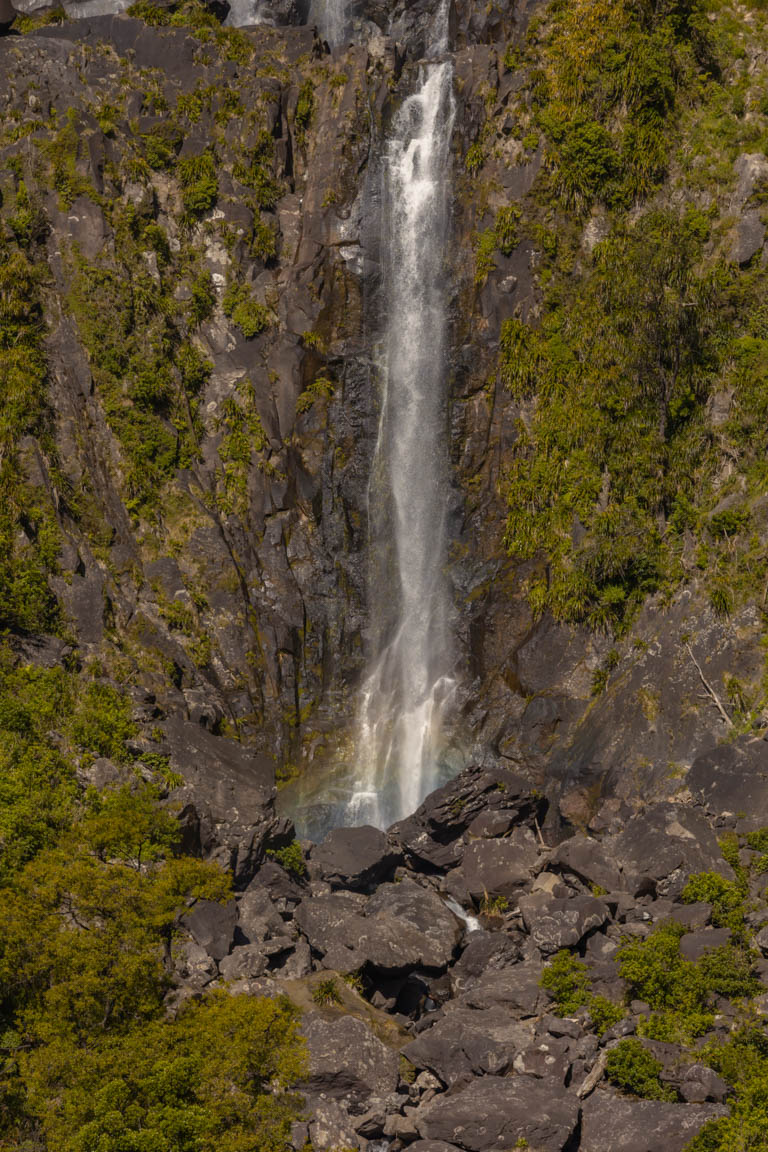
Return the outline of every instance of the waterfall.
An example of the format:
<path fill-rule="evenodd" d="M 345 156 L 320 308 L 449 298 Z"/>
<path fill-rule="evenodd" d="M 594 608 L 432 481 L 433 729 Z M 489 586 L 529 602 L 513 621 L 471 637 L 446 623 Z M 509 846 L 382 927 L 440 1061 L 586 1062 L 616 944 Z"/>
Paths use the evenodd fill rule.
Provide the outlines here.
<path fill-rule="evenodd" d="M 375 645 L 362 695 L 359 722 L 359 778 L 345 817 L 348 823 L 370 822 L 383 827 L 412 811 L 438 783 L 442 720 L 455 688 L 449 628 L 449 598 L 443 571 L 446 560 L 446 495 L 448 487 L 446 432 L 446 259 L 449 223 L 450 143 L 455 112 L 452 62 L 440 59 L 447 49 L 448 5 L 444 2 L 434 22 L 427 60 L 420 64 L 419 89 L 404 102 L 396 117 L 384 155 L 383 196 L 383 244 L 386 335 L 383 362 L 383 401 L 369 496 L 371 547 L 370 610 Z"/>
<path fill-rule="evenodd" d="M 327 42 L 331 49 L 341 47 L 344 43 L 349 31 L 349 23 L 348 0 L 312 0 L 309 16 L 309 23 L 315 25 L 321 38 Z"/>

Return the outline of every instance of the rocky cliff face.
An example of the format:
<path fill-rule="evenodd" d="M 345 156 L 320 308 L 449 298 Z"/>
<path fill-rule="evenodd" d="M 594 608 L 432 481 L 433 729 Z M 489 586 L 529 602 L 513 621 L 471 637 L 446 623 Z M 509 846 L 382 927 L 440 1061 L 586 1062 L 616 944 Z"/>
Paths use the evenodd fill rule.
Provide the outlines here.
<path fill-rule="evenodd" d="M 166 770 L 165 791 L 180 810 L 186 848 L 233 869 L 238 905 L 201 907 L 188 917 L 176 965 L 176 1004 L 224 979 L 253 994 L 286 991 L 308 1010 L 311 1124 L 295 1132 L 295 1148 L 367 1147 L 385 1138 L 420 1152 L 526 1147 L 556 1152 L 597 1152 L 614 1131 L 619 1149 L 682 1149 L 707 1120 L 722 1117 L 729 1086 L 692 1054 L 697 1041 L 725 1042 L 743 998 L 761 1011 L 764 939 L 764 553 L 762 319 L 764 212 L 763 108 L 756 101 L 764 60 L 750 42 L 730 53 L 742 101 L 714 181 L 700 175 L 711 154 L 674 158 L 634 202 L 621 190 L 610 139 L 627 107 L 593 121 L 570 151 L 562 124 L 540 132 L 544 65 L 530 45 L 552 28 L 552 9 L 530 0 L 500 10 L 458 1 L 449 13 L 457 108 L 452 142 L 454 199 L 445 275 L 450 285 L 450 586 L 456 610 L 460 685 L 450 753 L 455 770 L 474 764 L 389 834 L 350 829 L 301 848 L 275 809 L 275 783 L 323 792 L 329 764 L 354 761 L 352 726 L 369 633 L 367 492 L 381 402 L 377 347 L 382 334 L 381 147 L 395 111 L 412 88 L 434 5 L 357 5 L 350 46 L 329 52 L 297 4 L 271 8 L 271 23 L 235 30 L 204 14 L 137 5 L 133 16 L 96 15 L 83 3 L 67 23 L 40 21 L 0 41 L 2 243 L 0 365 L 0 623 L 12 661 L 68 669 L 84 685 L 119 689 L 132 703 L 131 771 Z M 621 449 L 590 469 L 572 442 L 545 503 L 534 484 L 528 503 L 557 529 L 529 552 L 508 535 L 510 476 L 537 434 L 541 459 L 563 431 L 535 424 L 567 378 L 589 385 L 587 342 L 576 346 L 556 312 L 569 284 L 587 282 L 612 227 L 623 238 L 655 211 L 681 214 L 704 271 L 688 279 L 707 355 L 664 402 L 662 454 L 636 468 L 679 480 L 640 521 L 668 568 L 635 576 L 631 554 L 610 568 L 598 536 L 640 551 L 631 474 L 617 512 Z M 633 398 L 611 387 L 634 372 L 645 400 L 655 330 L 636 364 L 621 343 L 637 316 L 620 300 L 623 328 L 598 346 L 600 418 L 642 440 Z M 648 955 L 697 981 L 695 1003 L 655 995 Z M 129 771 L 106 750 L 79 762 L 80 784 L 110 785 Z M 552 591 L 583 561 L 593 590 L 563 607 Z M 733 328 L 753 308 L 737 343 L 729 346 L 702 303 L 704 287 Z M 544 979 L 545 964 L 565 949 L 580 957 Z M 598 178 L 611 187 L 595 208 L 583 189 Z M 589 297 L 574 325 L 589 334 L 596 313 Z M 690 343 L 684 292 L 673 334 Z M 567 163 L 577 168 L 575 194 L 557 184 Z"/>
<path fill-rule="evenodd" d="M 380 333 L 379 156 L 389 117 L 412 82 L 430 11 L 370 9 L 358 29 L 359 45 L 328 56 L 306 26 L 237 30 L 151 26 L 130 17 L 90 17 L 7 39 L 3 44 L 7 221 L 24 201 L 36 224 L 26 244 L 34 266 L 50 269 L 41 282 L 49 387 L 44 426 L 16 430 L 27 485 L 57 526 L 60 548 L 47 577 L 82 660 L 101 660 L 106 674 L 153 695 L 162 714 L 236 739 L 273 759 L 279 777 L 322 772 L 324 764 L 353 755 L 349 730 L 366 647 L 367 491 L 379 404 L 375 346 Z M 514 64 L 535 6 L 522 4 L 502 14 L 457 5 L 451 16 L 458 105 L 454 135 L 455 201 L 448 275 L 453 286 L 450 384 L 452 589 L 458 612 L 461 694 L 452 759 L 500 755 L 515 767 L 576 786 L 569 813 L 584 816 L 597 792 L 673 791 L 695 754 L 728 731 L 698 668 L 722 697 L 724 674 L 749 687 L 760 680 L 759 613 L 748 607 L 724 623 L 691 586 L 662 617 L 653 602 L 619 647 L 603 633 L 534 616 L 524 590 L 540 565 L 513 563 L 505 551 L 506 477 L 518 435 L 519 406 L 496 369 L 503 322 L 540 311 L 537 243 L 523 230 L 483 255 L 482 239 L 504 211 L 518 218 L 541 177 L 542 149 L 521 136 L 532 100 L 530 70 Z M 594 699 L 595 677 L 609 691 Z"/>

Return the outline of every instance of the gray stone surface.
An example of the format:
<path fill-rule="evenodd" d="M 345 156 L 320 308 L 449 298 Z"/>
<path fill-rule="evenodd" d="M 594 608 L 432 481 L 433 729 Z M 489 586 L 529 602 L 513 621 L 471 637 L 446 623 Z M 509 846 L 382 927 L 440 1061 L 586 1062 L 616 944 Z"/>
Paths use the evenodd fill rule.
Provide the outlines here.
<path fill-rule="evenodd" d="M 423 1139 L 446 1141 L 470 1152 L 487 1152 L 491 1149 L 512 1149 L 518 1141 L 527 1140 L 528 1146 L 540 1152 L 564 1152 L 577 1126 L 580 1108 L 575 1097 L 531 1077 L 515 1075 L 507 1078 L 488 1077 L 474 1081 L 462 1091 L 454 1095 L 440 1097 L 415 1118 L 418 1131 Z"/>
<path fill-rule="evenodd" d="M 391 880 L 402 857 L 401 853 L 391 846 L 385 834 L 378 829 L 368 826 L 333 829 L 321 844 L 313 848 L 311 854 L 311 872 L 334 886 L 366 891 L 387 880 Z"/>
<path fill-rule="evenodd" d="M 577 946 L 589 932 L 601 927 L 607 920 L 609 915 L 607 905 L 597 897 L 575 896 L 566 899 L 551 897 L 547 892 L 537 892 L 520 898 L 518 903 L 526 929 L 544 956 L 548 956 L 563 948 Z"/>
<path fill-rule="evenodd" d="M 197 944 L 201 947 L 215 960 L 220 961 L 228 954 L 233 944 L 237 915 L 237 907 L 234 899 L 222 904 L 214 901 L 201 900 L 196 903 L 192 909 L 183 916 L 182 924 L 190 933 Z"/>
<path fill-rule="evenodd" d="M 582 1132 L 579 1152 L 606 1152 L 606 1139 L 610 1140 L 610 1152 L 681 1152 L 696 1135 L 707 1121 L 725 1115 L 726 1109 L 710 1104 L 677 1104 L 646 1100 L 631 1100 L 606 1092 L 598 1091 L 583 1103 Z"/>
<path fill-rule="evenodd" d="M 312 1013 L 302 1020 L 301 1030 L 307 1041 L 309 1057 L 309 1074 L 305 1088 L 311 1095 L 320 1094 L 327 1098 L 350 1101 L 358 1104 L 372 1097 L 381 1098 L 395 1091 L 398 1080 L 398 1054 L 379 1040 L 363 1021 L 350 1016 L 328 1019 L 317 1013 Z"/>

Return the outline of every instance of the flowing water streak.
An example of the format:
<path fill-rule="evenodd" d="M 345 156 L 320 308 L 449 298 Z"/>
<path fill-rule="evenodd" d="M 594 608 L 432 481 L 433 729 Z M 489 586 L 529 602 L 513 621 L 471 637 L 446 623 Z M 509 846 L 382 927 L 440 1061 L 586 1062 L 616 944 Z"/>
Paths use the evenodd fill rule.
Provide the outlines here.
<path fill-rule="evenodd" d="M 308 22 L 316 26 L 321 39 L 326 41 L 332 50 L 343 46 L 349 31 L 349 23 L 348 0 L 312 0 Z"/>
<path fill-rule="evenodd" d="M 455 687 L 449 629 L 449 602 L 443 571 L 446 555 L 446 494 L 448 486 L 445 421 L 446 337 L 446 255 L 449 223 L 450 143 L 455 111 L 452 62 L 439 58 L 447 49 L 447 4 L 443 4 L 435 23 L 428 60 L 421 64 L 420 89 L 402 103 L 385 153 L 383 247 L 387 317 L 383 404 L 370 495 L 372 572 L 370 602 L 377 647 L 362 698 L 360 721 L 361 776 L 347 813 L 347 822 L 369 821 L 383 827 L 413 810 L 438 781 L 442 719 Z"/>

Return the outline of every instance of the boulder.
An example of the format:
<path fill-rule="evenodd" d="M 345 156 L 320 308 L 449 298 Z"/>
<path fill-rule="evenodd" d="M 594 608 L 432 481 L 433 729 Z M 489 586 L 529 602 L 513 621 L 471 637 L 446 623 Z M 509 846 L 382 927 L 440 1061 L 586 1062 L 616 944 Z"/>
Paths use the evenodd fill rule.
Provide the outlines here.
<path fill-rule="evenodd" d="M 454 995 L 460 995 L 479 980 L 484 974 L 509 968 L 520 960 L 521 952 L 519 939 L 501 932 L 483 931 L 471 933 L 468 944 L 457 961 L 450 970 L 451 985 Z"/>
<path fill-rule="evenodd" d="M 464 850 L 464 833 L 479 815 L 488 820 L 490 812 L 503 812 L 508 818 L 507 827 L 531 818 L 544 806 L 542 800 L 533 796 L 528 784 L 513 773 L 502 768 L 469 767 L 454 779 L 428 796 L 416 813 L 391 827 L 390 833 L 410 859 L 437 869 L 448 869 L 460 863 Z"/>
<path fill-rule="evenodd" d="M 255 880 L 237 899 L 238 913 L 238 930 L 247 942 L 254 943 L 284 934 L 285 926 L 282 918 L 275 907 L 266 888 Z"/>
<path fill-rule="evenodd" d="M 291 907 L 299 902 L 305 894 L 303 889 L 287 871 L 273 859 L 267 859 L 260 865 L 255 876 L 261 886 L 263 886 L 278 909 Z"/>
<path fill-rule="evenodd" d="M 304 1017 L 301 1030 L 306 1039 L 309 1057 L 309 1074 L 305 1083 L 307 1091 L 328 1098 L 358 1104 L 366 1103 L 371 1097 L 382 1098 L 394 1092 L 397 1088 L 399 1072 L 398 1054 L 380 1041 L 361 1020 L 349 1015 L 329 1020 L 319 1013 L 311 1013 Z"/>
<path fill-rule="evenodd" d="M 712 909 L 710 904 L 705 902 L 697 902 L 690 904 L 673 906 L 669 918 L 690 930 L 702 929 L 708 924 Z"/>
<path fill-rule="evenodd" d="M 514 1059 L 514 1068 L 516 1072 L 541 1079 L 553 1079 L 560 1086 L 564 1085 L 572 1062 L 569 1057 L 570 1043 L 567 1038 L 550 1036 L 539 1037 L 536 1043 L 530 1045 L 519 1052 Z"/>
<path fill-rule="evenodd" d="M 678 1104 L 620 1097 L 611 1093 L 599 1091 L 584 1101 L 582 1113 L 582 1134 L 578 1152 L 606 1152 L 606 1137 L 610 1134 L 610 1152 L 682 1152 L 698 1133 L 706 1122 L 726 1114 L 726 1108 L 711 1104 Z"/>
<path fill-rule="evenodd" d="M 417 1140 L 409 1145 L 409 1152 L 456 1152 L 457 1146 L 445 1143 L 444 1141 L 422 1140 Z"/>
<path fill-rule="evenodd" d="M 409 879 L 404 879 L 401 883 L 382 885 L 370 899 L 365 911 L 366 926 L 364 934 L 355 943 L 356 949 L 364 954 L 375 967 L 402 970 L 417 967 L 432 969 L 443 969 L 450 963 L 463 936 L 463 925 L 434 891 L 422 887 Z"/>
<path fill-rule="evenodd" d="M 252 878 L 262 859 L 271 835 L 278 823 L 274 810 L 274 765 L 268 756 L 255 754 L 241 745 L 214 735 L 180 715 L 175 715 L 162 724 L 173 769 L 183 777 L 185 785 L 171 794 L 171 800 L 181 809 L 187 808 L 185 850 L 213 856 L 233 871 L 236 884 L 242 887 Z M 195 829 L 206 828 L 205 843 L 199 835 Z"/>
<path fill-rule="evenodd" d="M 710 1068 L 702 1064 L 694 1064 L 688 1068 L 679 1086 L 679 1090 L 684 1100 L 688 1103 L 700 1103 L 707 1102 L 724 1103 L 730 1093 L 729 1087 L 725 1080 Z"/>
<path fill-rule="evenodd" d="M 548 956 L 563 948 L 576 946 L 590 932 L 603 926 L 609 918 L 608 907 L 596 897 L 576 896 L 566 899 L 550 897 L 546 892 L 536 892 L 519 899 L 519 907 L 527 930 L 543 955 Z"/>
<path fill-rule="evenodd" d="M 321 1149 L 356 1149 L 360 1146 L 354 1128 L 353 1120 L 344 1108 L 336 1100 L 309 1096 L 307 1100 L 307 1114 L 309 1118 L 309 1142 L 312 1148 Z"/>
<path fill-rule="evenodd" d="M 268 964 L 267 958 L 257 944 L 247 944 L 236 948 L 227 956 L 222 959 L 219 964 L 219 970 L 223 979 L 229 982 L 245 979 L 254 979 L 263 975 L 266 971 Z"/>
<path fill-rule="evenodd" d="M 304 899 L 294 911 L 294 923 L 305 936 L 313 950 L 321 955 L 339 947 L 350 949 L 362 931 L 363 912 L 367 902 L 364 896 L 349 892 L 338 892 L 323 896 Z"/>
<path fill-rule="evenodd" d="M 576 1129 L 579 1115 L 578 1100 L 549 1082 L 516 1075 L 508 1078 L 487 1077 L 473 1081 L 460 1093 L 440 1096 L 424 1109 L 420 1109 L 415 1116 L 418 1133 L 423 1139 L 443 1141 L 471 1152 L 484 1152 L 491 1149 L 511 1149 L 527 1140 L 527 1146 L 539 1152 L 564 1152 Z M 604 1130 L 601 1152 L 605 1152 L 605 1134 L 613 1131 L 613 1125 Z"/>
<path fill-rule="evenodd" d="M 507 1012 L 512 1012 L 522 1017 L 535 1015 L 540 1006 L 547 1001 L 547 996 L 540 987 L 539 983 L 544 967 L 540 960 L 528 959 L 512 967 L 497 971 L 488 971 L 462 994 L 460 1002 L 470 1007 L 480 1009 L 495 1007 Z"/>
<path fill-rule="evenodd" d="M 406 878 L 400 884 L 383 884 L 368 901 L 354 893 L 340 892 L 304 900 L 296 911 L 295 921 L 315 951 L 323 955 L 333 949 L 335 957 L 340 947 L 353 953 L 357 966 L 367 962 L 377 969 L 394 972 L 404 972 L 417 967 L 442 970 L 449 964 L 463 936 L 462 924 L 447 908 L 437 893 Z"/>
<path fill-rule="evenodd" d="M 201 989 L 211 982 L 218 974 L 216 962 L 207 951 L 192 939 L 174 941 L 173 949 L 174 971 L 181 980 L 192 989 Z"/>
<path fill-rule="evenodd" d="M 731 260 L 741 267 L 745 267 L 762 248 L 765 240 L 766 229 L 760 217 L 759 211 L 755 209 L 749 209 L 742 214 L 736 225 L 736 233 L 731 252 Z"/>
<path fill-rule="evenodd" d="M 465 1007 L 448 1009 L 439 1021 L 422 1033 L 402 1050 L 405 1057 L 418 1068 L 431 1070 L 446 1085 L 451 1086 L 474 1075 L 502 1075 L 510 1069 L 516 1054 L 531 1043 L 533 1036 L 533 1025 L 519 1022 L 499 1012 L 495 1007 L 484 1010 L 475 1010 Z"/>
<path fill-rule="evenodd" d="M 622 831 L 606 840 L 605 849 L 622 869 L 622 886 L 635 896 L 648 894 L 678 896 L 690 873 L 715 870 L 729 879 L 733 878 L 732 868 L 723 860 L 715 835 L 704 816 L 691 808 L 669 803 L 650 804 L 629 820 Z"/>
<path fill-rule="evenodd" d="M 219 961 L 228 955 L 233 943 L 237 918 L 237 905 L 233 899 L 224 904 L 213 901 L 200 900 L 182 918 L 181 922 L 199 946 L 205 950 L 214 960 Z"/>
<path fill-rule="evenodd" d="M 539 858 L 538 846 L 534 835 L 529 829 L 520 827 L 514 830 L 508 838 L 497 840 L 483 839 L 472 842 L 465 849 L 461 866 L 450 874 L 446 888 L 455 896 L 462 897 L 465 893 L 478 904 L 486 897 L 490 898 L 511 896 L 523 885 L 530 881 L 533 869 Z"/>
<path fill-rule="evenodd" d="M 759 950 L 763 957 L 768 957 L 768 926 L 765 926 L 756 933 L 754 943 Z"/>
<path fill-rule="evenodd" d="M 348 888 L 361 891 L 369 891 L 377 885 L 392 878 L 396 868 L 402 859 L 402 853 L 390 844 L 385 834 L 378 829 L 370 826 L 333 828 L 322 844 L 313 848 L 310 857 L 310 874 L 328 882 L 334 887 Z"/>
<path fill-rule="evenodd" d="M 561 843 L 555 851 L 550 862 L 550 867 L 555 870 L 570 872 L 587 884 L 599 886 L 610 892 L 621 888 L 621 882 L 619 868 L 613 861 L 609 860 L 602 845 L 594 838 L 583 835 L 577 835 Z"/>

